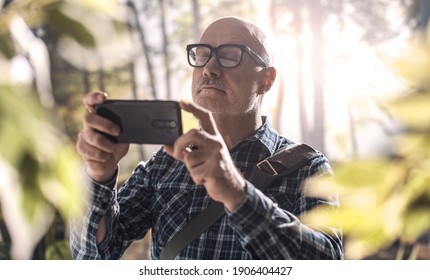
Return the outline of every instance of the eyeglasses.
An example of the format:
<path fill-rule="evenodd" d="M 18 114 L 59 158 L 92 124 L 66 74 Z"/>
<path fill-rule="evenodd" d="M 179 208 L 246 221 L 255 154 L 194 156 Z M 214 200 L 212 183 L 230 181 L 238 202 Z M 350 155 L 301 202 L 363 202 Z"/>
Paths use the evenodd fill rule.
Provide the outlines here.
<path fill-rule="evenodd" d="M 188 62 L 190 66 L 195 67 L 204 67 L 210 60 L 215 53 L 218 64 L 222 66 L 222 67 L 231 68 L 237 67 L 240 63 L 242 59 L 243 53 L 245 52 L 258 64 L 264 67 L 268 67 L 267 66 L 263 59 L 247 46 L 238 44 L 227 44 L 221 45 L 217 47 L 213 47 L 207 44 L 189 44 L 186 48 L 188 56 Z"/>

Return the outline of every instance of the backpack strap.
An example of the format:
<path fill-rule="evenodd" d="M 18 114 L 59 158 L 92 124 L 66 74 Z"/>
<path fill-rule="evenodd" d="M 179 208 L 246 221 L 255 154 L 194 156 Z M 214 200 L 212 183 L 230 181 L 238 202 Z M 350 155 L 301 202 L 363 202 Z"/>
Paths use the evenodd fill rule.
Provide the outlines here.
<path fill-rule="evenodd" d="M 250 176 L 249 181 L 260 190 L 264 192 L 264 191 L 272 182 L 280 177 L 285 177 L 296 171 L 305 165 L 311 160 L 318 156 L 318 152 L 308 145 L 302 143 L 300 144 L 294 144 L 282 149 L 271 156 L 261 161 L 255 165 Z"/>
<path fill-rule="evenodd" d="M 285 148 L 280 151 L 256 164 L 253 168 L 249 181 L 260 190 L 263 191 L 274 181 L 281 177 L 287 176 L 301 168 L 312 159 L 319 155 L 313 148 L 305 144 L 294 144 Z M 170 240 L 166 244 L 160 255 L 160 260 L 168 260 L 174 259 L 179 252 L 204 232 L 221 217 L 225 214 L 224 204 L 215 201 L 205 209 L 187 224 Z"/>

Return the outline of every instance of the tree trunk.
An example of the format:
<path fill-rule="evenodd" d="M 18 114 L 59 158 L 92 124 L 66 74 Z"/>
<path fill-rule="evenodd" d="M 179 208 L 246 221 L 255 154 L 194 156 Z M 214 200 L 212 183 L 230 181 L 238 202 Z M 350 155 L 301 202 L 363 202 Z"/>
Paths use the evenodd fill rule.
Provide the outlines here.
<path fill-rule="evenodd" d="M 155 78 L 152 63 L 150 57 L 150 51 L 148 46 L 146 42 L 145 32 L 139 18 L 139 13 L 133 1 L 129 0 L 127 3 L 130 8 L 133 14 L 135 22 L 135 26 L 138 32 L 140 39 L 142 47 L 146 62 L 146 67 L 148 72 L 148 76 L 151 89 L 152 99 L 157 99 L 157 93 L 155 83 Z"/>
<path fill-rule="evenodd" d="M 171 85 L 171 73 L 169 65 L 170 61 L 168 49 L 168 45 L 169 45 L 167 33 L 166 22 L 165 4 L 164 0 L 159 0 L 159 4 L 161 13 L 161 25 L 163 44 L 163 51 L 164 63 L 166 90 L 166 95 L 167 99 L 171 99 L 172 98 Z"/>
<path fill-rule="evenodd" d="M 303 31 L 302 24 L 301 10 L 302 6 L 299 0 L 298 2 L 293 2 L 292 6 L 293 18 L 294 16 L 293 24 L 295 32 L 296 45 L 297 63 L 297 91 L 299 104 L 300 124 L 302 139 L 303 142 L 308 143 L 311 141 L 312 136 L 310 135 L 308 123 L 307 109 L 304 90 L 304 56 L 303 47 L 300 40 Z"/>
<path fill-rule="evenodd" d="M 428 25 L 430 14 L 430 2 L 427 0 L 419 0 L 420 7 L 419 11 L 420 11 L 418 23 L 420 29 L 422 30 L 426 30 Z"/>
<path fill-rule="evenodd" d="M 82 71 L 83 79 L 84 89 L 84 93 L 86 93 L 90 92 L 91 88 L 90 84 L 90 80 L 89 75 L 90 75 L 87 69 L 85 69 Z"/>
<path fill-rule="evenodd" d="M 323 57 L 324 43 L 322 35 L 322 27 L 324 20 L 324 9 L 321 4 L 320 0 L 307 0 L 310 15 L 311 25 L 313 36 L 312 52 L 311 53 L 313 86 L 314 102 L 313 127 L 311 144 L 322 152 L 325 150 L 324 131 L 325 122 L 324 101 L 324 64 Z"/>
<path fill-rule="evenodd" d="M 277 99 L 274 110 L 273 115 L 273 126 L 276 130 L 281 131 L 282 121 L 282 111 L 284 102 L 284 98 L 285 82 L 282 76 L 282 69 L 278 69 L 277 74 L 279 82 L 278 92 L 276 97 Z M 279 5 L 276 0 L 271 0 L 270 5 L 270 12 L 269 16 L 271 23 L 271 27 L 274 33 L 278 33 L 276 29 L 276 25 L 278 18 L 277 12 L 279 8 Z"/>
<path fill-rule="evenodd" d="M 193 24 L 194 34 L 194 38 L 195 42 L 198 42 L 200 38 L 201 32 L 200 26 L 201 26 L 200 6 L 198 0 L 192 0 L 193 12 L 193 17 L 194 21 Z"/>
<path fill-rule="evenodd" d="M 104 92 L 106 91 L 105 84 L 105 75 L 104 71 L 102 67 L 101 66 L 98 72 L 98 75 L 99 89 L 100 90 Z"/>

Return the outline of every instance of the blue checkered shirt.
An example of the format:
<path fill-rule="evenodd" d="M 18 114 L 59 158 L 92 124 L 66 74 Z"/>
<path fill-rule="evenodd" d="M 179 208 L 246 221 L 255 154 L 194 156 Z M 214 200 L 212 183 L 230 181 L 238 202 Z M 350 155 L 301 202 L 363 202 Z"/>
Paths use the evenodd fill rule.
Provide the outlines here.
<path fill-rule="evenodd" d="M 152 228 L 152 258 L 157 260 L 166 243 L 187 223 L 213 202 L 204 187 L 194 183 L 184 164 L 180 161 L 175 160 L 160 149 L 146 162 L 138 165 L 129 179 L 116 191 L 116 178 L 104 186 L 91 181 L 92 200 L 82 221 L 73 221 L 70 240 L 72 253 L 75 259 L 119 259 L 132 242 L 143 238 L 148 231 Z M 316 205 L 327 204 L 337 207 L 337 201 L 326 201 L 305 196 L 301 186 L 302 181 L 312 175 L 332 172 L 327 159 L 321 154 L 308 164 L 289 176 L 275 182 L 263 193 L 248 181 L 245 201 L 236 211 L 225 215 L 178 254 L 176 259 L 343 259 L 342 237 L 339 229 L 329 229 L 325 232 L 313 230 L 300 222 L 299 217 Z M 254 134 L 231 149 L 230 154 L 240 172 L 247 178 L 255 164 L 273 154 L 280 149 L 293 143 L 280 135 L 272 128 L 269 122 L 264 120 L 264 124 Z M 96 246 L 96 235 L 98 224 L 103 215 L 107 218 L 107 236 L 100 244 Z"/>

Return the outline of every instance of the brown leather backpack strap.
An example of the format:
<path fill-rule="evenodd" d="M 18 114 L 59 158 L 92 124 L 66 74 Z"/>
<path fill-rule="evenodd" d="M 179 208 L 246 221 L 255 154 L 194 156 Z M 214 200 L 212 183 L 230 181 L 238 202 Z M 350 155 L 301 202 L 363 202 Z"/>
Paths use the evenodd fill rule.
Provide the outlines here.
<path fill-rule="evenodd" d="M 255 165 L 251 174 L 249 181 L 255 185 L 258 189 L 263 190 L 268 184 L 270 182 L 279 177 L 285 177 L 296 171 L 302 167 L 315 157 L 319 156 L 318 152 L 308 145 L 302 143 L 300 144 L 293 144 L 283 149 L 271 156 L 261 161 Z"/>
<path fill-rule="evenodd" d="M 287 176 L 305 165 L 310 160 L 319 155 L 314 149 L 305 144 L 294 144 L 285 148 L 255 165 L 248 180 L 255 186 L 262 191 L 272 182 L 278 178 Z M 167 242 L 160 255 L 160 259 L 165 260 L 169 260 L 174 259 L 179 252 L 205 231 L 225 214 L 224 205 L 215 201 L 180 230 L 171 240 Z"/>

